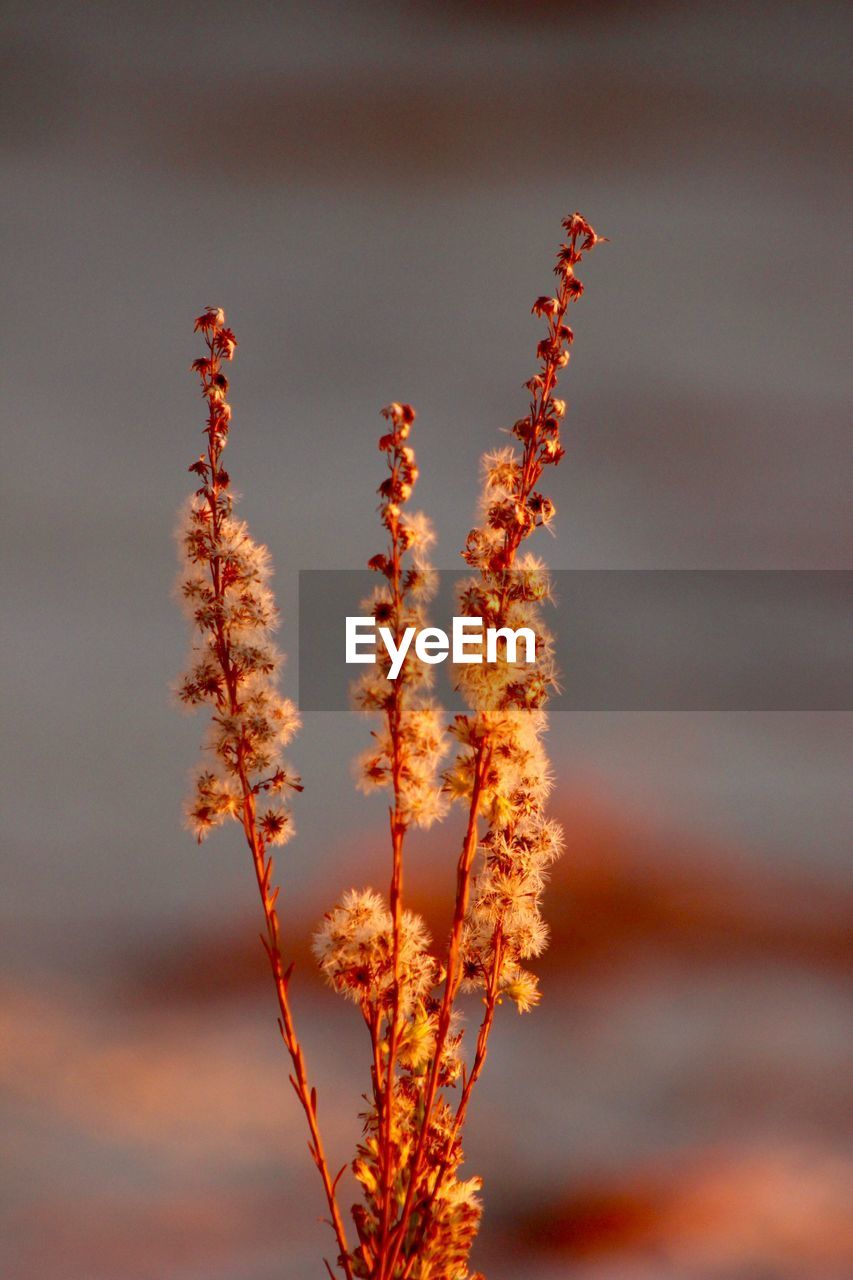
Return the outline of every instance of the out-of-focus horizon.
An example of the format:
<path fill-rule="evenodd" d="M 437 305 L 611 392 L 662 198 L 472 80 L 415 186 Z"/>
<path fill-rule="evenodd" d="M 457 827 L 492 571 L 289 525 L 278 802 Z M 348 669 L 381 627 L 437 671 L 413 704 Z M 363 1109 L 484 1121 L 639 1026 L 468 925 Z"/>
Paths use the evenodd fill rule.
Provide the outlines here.
<path fill-rule="evenodd" d="M 3 164 L 8 253 L 4 318 L 7 715 L 0 991 L 0 1112 L 5 1135 L 0 1270 L 18 1280 L 298 1280 L 320 1274 L 322 1200 L 276 1033 L 249 864 L 233 829 L 199 850 L 179 827 L 183 785 L 204 725 L 175 715 L 165 688 L 182 666 L 185 632 L 169 595 L 175 559 L 170 536 L 204 420 L 192 375 L 192 319 L 204 304 L 224 305 L 238 335 L 229 464 L 255 535 L 269 544 L 291 653 L 298 569 L 361 567 L 376 547 L 377 409 L 397 397 L 418 407 L 419 500 L 441 533 L 436 562 L 453 568 L 474 514 L 478 458 L 521 413 L 539 331 L 529 304 L 548 287 L 561 216 L 578 207 L 612 242 L 587 262 L 566 388 L 568 457 L 549 479 L 558 522 L 542 550 L 554 568 L 834 568 L 847 564 L 849 20 L 842 5 L 333 3 L 212 3 L 5 4 Z M 492 1280 L 844 1280 L 853 1266 L 849 1114 L 849 714 L 611 713 L 555 715 L 550 744 L 569 847 L 545 903 L 555 938 L 543 966 L 543 1006 L 523 1019 L 504 1008 L 465 1142 L 468 1173 L 484 1176 L 486 1215 L 474 1260 Z M 368 732 L 353 716 L 312 714 L 290 754 L 307 784 L 297 808 L 298 837 L 279 860 L 298 967 L 295 999 L 335 1159 L 350 1154 L 367 1061 L 354 1018 L 313 977 L 304 939 L 342 887 L 387 880 L 384 807 L 355 794 L 348 764 Z M 440 936 L 452 880 L 458 821 L 414 841 L 411 892 Z"/>

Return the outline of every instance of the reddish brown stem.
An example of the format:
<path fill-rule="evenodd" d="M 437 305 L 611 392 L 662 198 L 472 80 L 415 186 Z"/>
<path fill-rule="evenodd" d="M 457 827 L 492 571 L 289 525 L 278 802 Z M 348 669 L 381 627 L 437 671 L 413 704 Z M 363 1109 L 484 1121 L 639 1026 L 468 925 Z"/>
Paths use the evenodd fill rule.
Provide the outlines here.
<path fill-rule="evenodd" d="M 392 871 L 389 895 L 389 903 L 392 920 L 392 962 L 393 968 L 392 1009 L 388 1040 L 388 1059 L 386 1067 L 383 1106 L 384 1134 L 381 1126 L 380 1178 L 381 1184 L 379 1266 L 378 1280 L 384 1280 L 390 1213 L 391 1190 L 394 1172 L 392 1162 L 394 1095 L 399 1034 L 399 997 L 403 878 L 403 847 L 407 824 L 401 819 L 402 749 L 400 725 L 403 684 L 394 680 L 388 715 L 388 726 L 392 747 L 392 788 L 394 800 L 389 816 L 392 851 Z M 398 517 L 390 519 L 391 549 L 391 583 L 395 637 L 398 644 L 402 631 L 401 555 Z M 390 463 L 392 485 L 396 484 L 399 462 L 398 448 L 394 448 Z"/>
<path fill-rule="evenodd" d="M 405 1238 L 414 1204 L 440 1074 L 441 1060 L 451 1021 L 452 1008 L 461 976 L 459 969 L 461 936 L 468 905 L 471 869 L 478 842 L 478 821 L 480 801 L 490 759 L 488 750 L 481 744 L 477 749 L 468 823 L 457 868 L 457 891 L 448 954 L 447 969 L 436 1037 L 436 1042 L 424 1099 L 424 1111 L 416 1148 L 412 1159 L 406 1195 L 400 1218 L 393 1232 L 393 1240 L 385 1274 L 392 1277 Z"/>
<path fill-rule="evenodd" d="M 348 1280 L 354 1280 L 345 1229 L 336 1199 L 335 1187 L 325 1154 L 317 1117 L 316 1093 L 309 1085 L 303 1052 L 296 1033 L 288 992 L 289 971 L 285 972 L 281 954 L 279 921 L 275 905 L 277 891 L 271 889 L 271 863 L 266 857 L 264 841 L 258 829 L 255 796 L 244 762 L 245 742 L 241 739 L 237 752 L 237 772 L 242 794 L 242 826 L 251 853 L 264 915 L 266 934 L 264 945 L 270 964 L 280 1012 L 279 1028 L 293 1066 L 291 1081 L 307 1118 L 311 1139 L 309 1149 L 322 1181 L 340 1254 L 340 1263 Z M 211 546 L 218 543 L 221 523 L 219 475 L 222 449 L 217 440 L 215 407 L 212 401 L 211 388 L 220 367 L 213 340 L 208 333 L 206 337 L 211 364 L 202 386 L 210 404 L 208 428 L 208 462 L 210 470 L 206 488 L 211 520 Z M 237 678 L 231 658 L 228 632 L 223 622 L 223 594 L 219 557 L 213 553 L 209 562 L 215 604 L 214 617 L 214 643 L 225 686 L 220 701 L 225 702 L 231 715 L 237 715 L 240 709 Z"/>

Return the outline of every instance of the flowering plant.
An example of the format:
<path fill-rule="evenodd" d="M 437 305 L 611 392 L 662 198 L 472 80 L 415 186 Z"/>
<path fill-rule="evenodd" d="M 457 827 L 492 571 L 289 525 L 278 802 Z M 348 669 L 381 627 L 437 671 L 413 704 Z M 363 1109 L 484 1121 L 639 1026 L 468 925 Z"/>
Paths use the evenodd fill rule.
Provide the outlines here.
<path fill-rule="evenodd" d="M 193 364 L 207 406 L 206 449 L 189 468 L 201 482 L 182 515 L 180 592 L 194 631 L 189 666 L 177 689 L 183 703 L 210 707 L 209 733 L 186 813 L 199 842 L 229 818 L 241 824 L 252 859 L 263 911 L 265 946 L 279 1007 L 279 1029 L 293 1068 L 290 1079 L 308 1122 L 311 1154 L 320 1176 L 338 1252 L 327 1273 L 376 1280 L 476 1280 L 467 1262 L 481 1219 L 480 1179 L 460 1179 L 462 1134 L 472 1093 L 484 1066 L 497 1008 L 506 1000 L 525 1013 L 541 999 L 537 979 L 527 966 L 548 944 L 540 906 L 550 864 L 561 854 L 563 833 L 544 808 L 553 783 L 544 746 L 547 699 L 556 682 L 553 643 L 541 613 L 551 591 L 544 562 L 522 548 L 528 537 L 554 520 L 554 502 L 537 489 L 545 469 L 564 456 L 559 433 L 567 405 L 554 394 L 574 338 L 565 315 L 584 290 L 574 268 L 601 239 L 577 212 L 562 223 L 567 235 L 556 257 L 557 292 L 537 298 L 532 310 L 548 327 L 537 349 L 539 367 L 527 383 L 529 411 L 511 427 L 516 443 L 484 456 L 480 519 L 462 553 L 472 572 L 460 589 L 460 607 L 492 628 L 529 628 L 536 636 L 535 662 L 521 665 L 506 653 L 492 662 L 458 667 L 457 682 L 467 707 L 449 727 L 431 692 L 432 668 L 408 650 L 392 680 L 388 655 L 354 684 L 354 705 L 375 721 L 371 745 L 357 762 L 361 787 L 388 789 L 391 868 L 388 902 L 372 889 L 349 890 L 324 918 L 313 938 L 314 955 L 327 982 L 355 1005 L 370 1034 L 370 1099 L 352 1168 L 362 1194 L 351 1215 L 357 1239 L 350 1241 L 337 1197 L 342 1170 L 334 1176 L 321 1138 L 317 1108 L 291 1006 L 292 965 L 286 963 L 270 849 L 293 835 L 288 797 L 302 785 L 280 754 L 300 727 L 297 710 L 277 689 L 281 657 L 272 641 L 278 614 L 270 588 L 270 558 L 235 515 L 229 477 L 221 463 L 232 423 L 224 365 L 232 360 L 237 342 L 220 309 L 208 308 L 195 322 L 207 349 Z M 436 580 L 428 558 L 435 536 L 427 517 L 408 508 L 419 473 L 411 440 L 416 411 L 396 402 L 382 410 L 387 426 L 378 443 L 387 468 L 378 490 L 385 547 L 368 561 L 380 581 L 364 609 L 400 643 L 408 628 L 423 629 Z M 405 846 L 409 830 L 442 821 L 455 803 L 465 815 L 447 944 L 435 950 L 422 919 L 403 905 Z M 471 1055 L 465 1055 L 459 1003 L 467 992 L 481 992 L 482 1015 Z"/>

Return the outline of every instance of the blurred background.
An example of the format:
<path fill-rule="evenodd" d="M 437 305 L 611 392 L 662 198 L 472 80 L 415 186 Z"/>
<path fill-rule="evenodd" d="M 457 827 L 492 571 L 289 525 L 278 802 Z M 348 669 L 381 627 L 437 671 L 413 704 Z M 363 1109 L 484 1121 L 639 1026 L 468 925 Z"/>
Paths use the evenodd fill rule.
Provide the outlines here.
<path fill-rule="evenodd" d="M 3 4 L 4 460 L 6 699 L 0 1065 L 4 1146 L 0 1273 L 27 1280 L 311 1280 L 330 1241 L 274 1021 L 251 873 L 235 828 L 197 849 L 180 826 L 182 792 L 204 725 L 174 713 L 166 689 L 184 661 L 185 629 L 170 599 L 173 527 L 202 430 L 191 320 L 206 303 L 224 305 L 240 342 L 231 395 L 236 420 L 228 462 L 255 534 L 271 546 L 290 648 L 299 568 L 358 568 L 376 548 L 377 409 L 394 397 L 418 406 L 419 497 L 442 533 L 437 562 L 452 569 L 473 516 L 478 457 L 520 413 L 539 330 L 529 304 L 548 287 L 561 216 L 577 207 L 613 242 L 587 260 L 569 378 L 568 458 L 549 479 L 560 516 L 547 555 L 554 568 L 836 568 L 845 565 L 849 311 L 849 12 L 840 3 L 511 3 L 7 3 Z M 853 1150 L 849 1143 L 850 716 L 839 713 L 583 713 L 554 715 L 555 807 L 569 842 L 546 903 L 554 943 L 541 967 L 546 1000 L 527 1018 L 503 1010 L 468 1129 L 466 1172 L 485 1177 L 486 1215 L 474 1262 L 493 1280 L 845 1280 L 853 1271 Z M 294 997 L 334 1159 L 350 1156 L 368 1059 L 354 1016 L 314 979 L 305 936 L 343 886 L 386 881 L 384 807 L 354 794 L 348 766 L 368 727 L 338 713 L 314 713 L 290 754 L 307 784 L 297 812 L 300 835 L 281 858 L 286 920 L 298 966 Z M 458 840 L 454 823 L 413 842 L 412 896 L 442 936 Z"/>

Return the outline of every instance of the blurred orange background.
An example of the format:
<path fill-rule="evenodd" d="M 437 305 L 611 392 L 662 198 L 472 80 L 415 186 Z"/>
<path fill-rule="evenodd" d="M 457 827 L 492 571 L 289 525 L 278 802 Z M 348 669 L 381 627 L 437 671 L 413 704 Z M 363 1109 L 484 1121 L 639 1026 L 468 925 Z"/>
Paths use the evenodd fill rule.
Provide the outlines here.
<path fill-rule="evenodd" d="M 453 568 L 473 515 L 478 458 L 518 416 L 538 334 L 529 303 L 546 288 L 562 215 L 577 206 L 612 243 L 588 261 L 568 380 L 568 456 L 552 480 L 559 532 L 544 550 L 554 568 L 828 568 L 844 566 L 847 527 L 849 10 L 832 4 L 317 3 L 10 3 L 3 6 L 7 260 L 4 317 L 7 715 L 0 992 L 3 1155 L 0 1273 L 24 1280 L 308 1280 L 330 1241 L 276 1030 L 250 869 L 235 829 L 197 849 L 179 827 L 182 791 L 203 724 L 176 716 L 165 691 L 184 658 L 184 627 L 169 599 L 172 525 L 203 422 L 192 376 L 192 319 L 203 304 L 223 304 L 237 333 L 230 466 L 255 534 L 271 546 L 290 650 L 298 568 L 359 568 L 376 548 L 377 409 L 394 397 L 418 406 L 419 498 L 440 529 L 438 563 Z M 849 1128 L 850 714 L 555 713 L 550 742 L 569 847 L 545 902 L 554 942 L 542 965 L 544 1004 L 524 1019 L 503 1008 L 469 1124 L 466 1171 L 485 1178 L 485 1223 L 473 1260 L 493 1280 L 845 1280 L 853 1271 L 853 1160 Z M 290 755 L 307 783 L 296 812 L 300 835 L 279 861 L 296 964 L 295 1002 L 334 1160 L 351 1155 L 368 1056 L 354 1016 L 312 974 L 305 938 L 343 886 L 386 881 L 384 807 L 355 795 L 348 767 L 368 728 L 345 715 L 313 714 Z M 453 821 L 413 843 L 412 894 L 442 935 L 459 835 Z"/>

